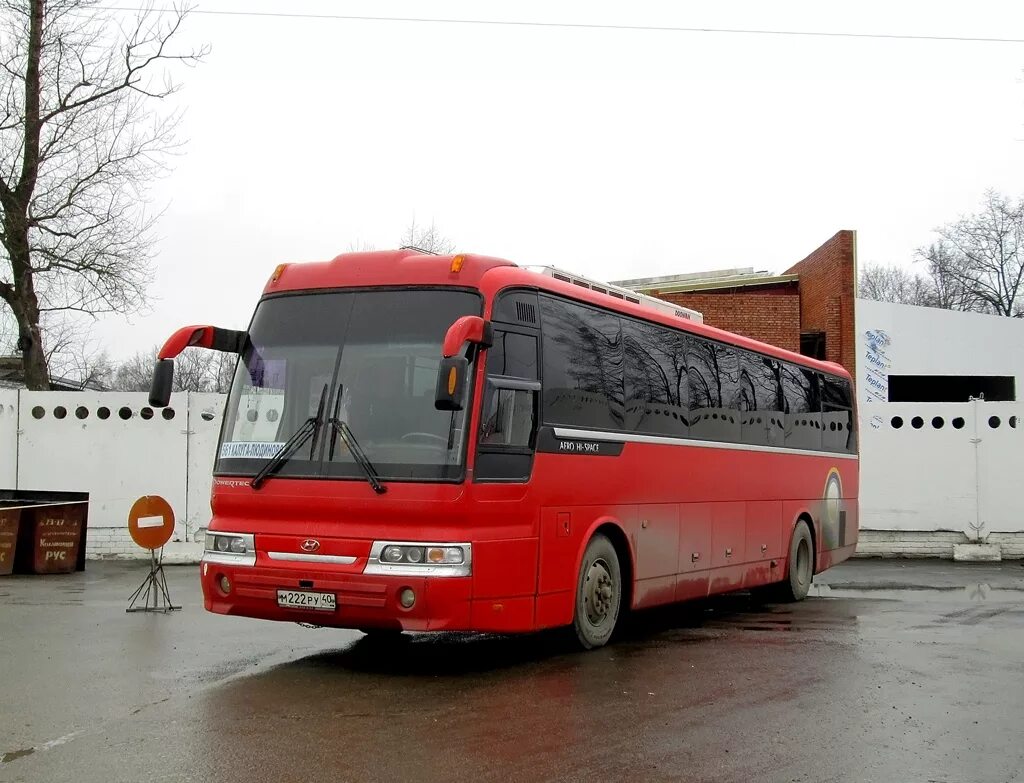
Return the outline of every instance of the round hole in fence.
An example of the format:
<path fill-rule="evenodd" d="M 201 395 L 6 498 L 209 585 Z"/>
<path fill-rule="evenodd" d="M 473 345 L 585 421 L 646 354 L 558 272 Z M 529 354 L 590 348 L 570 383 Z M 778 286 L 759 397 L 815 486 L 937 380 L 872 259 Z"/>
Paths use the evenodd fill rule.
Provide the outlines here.
<path fill-rule="evenodd" d="M 1001 424 L 1001 419 L 997 416 L 991 416 L 988 420 L 989 427 L 994 429 L 999 427 Z"/>
<path fill-rule="evenodd" d="M 899 429 L 903 427 L 904 421 L 901 416 L 894 416 L 891 420 L 891 426 L 895 429 Z"/>
<path fill-rule="evenodd" d="M 915 429 L 920 429 L 924 426 L 924 422 L 923 418 L 919 416 L 915 416 L 911 421 L 911 426 Z"/>
<path fill-rule="evenodd" d="M 209 411 L 203 411 L 200 415 L 204 421 L 211 421 L 215 418 L 215 414 Z M 237 421 L 237 414 L 236 419 Z"/>
<path fill-rule="evenodd" d="M 54 417 L 58 419 L 64 419 L 67 415 L 67 409 L 63 406 L 55 406 L 53 413 Z"/>
<path fill-rule="evenodd" d="M 1017 424 L 1017 418 L 1016 416 L 1012 416 L 1008 419 L 1008 423 L 1011 428 L 1016 428 Z"/>
<path fill-rule="evenodd" d="M 96 415 L 99 419 L 104 420 L 108 419 L 110 416 L 110 410 L 107 406 L 102 406 L 97 409 Z"/>
<path fill-rule="evenodd" d="M 161 414 L 164 419 L 169 421 L 175 418 L 175 412 L 173 408 L 167 407 L 162 410 Z"/>
<path fill-rule="evenodd" d="M 258 417 L 258 413 L 255 409 L 251 409 L 246 412 L 246 419 L 250 422 L 255 422 Z"/>
<path fill-rule="evenodd" d="M 937 416 L 932 419 L 932 424 L 933 428 L 938 429 L 942 429 L 945 423 L 943 418 L 941 416 Z"/>
<path fill-rule="evenodd" d="M 837 431 L 836 430 L 836 423 L 834 422 L 830 422 L 829 425 L 829 430 L 833 432 Z"/>
<path fill-rule="evenodd" d="M 152 409 L 149 406 L 141 408 L 140 415 L 144 420 L 149 420 L 153 418 L 154 413 Z"/>
<path fill-rule="evenodd" d="M 955 417 L 951 422 L 952 426 L 956 429 L 962 429 L 965 425 L 965 420 L 961 417 Z"/>
<path fill-rule="evenodd" d="M 45 409 L 41 406 L 37 406 L 32 407 L 32 416 L 36 419 L 42 419 L 45 415 Z"/>
<path fill-rule="evenodd" d="M 75 414 L 78 419 L 83 420 L 87 418 L 89 414 L 89 410 L 84 406 L 78 406 L 76 409 Z"/>
<path fill-rule="evenodd" d="M 124 406 L 119 409 L 118 413 L 119 417 L 123 420 L 128 420 L 132 418 L 133 412 L 128 406 Z"/>
<path fill-rule="evenodd" d="M 279 418 L 279 414 L 277 410 L 271 409 L 266 413 L 266 419 L 271 422 L 275 422 Z"/>

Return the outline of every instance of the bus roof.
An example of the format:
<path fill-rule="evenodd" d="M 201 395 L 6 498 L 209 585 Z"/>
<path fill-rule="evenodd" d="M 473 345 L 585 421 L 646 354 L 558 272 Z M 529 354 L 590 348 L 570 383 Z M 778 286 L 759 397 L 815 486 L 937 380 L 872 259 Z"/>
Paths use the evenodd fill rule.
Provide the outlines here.
<path fill-rule="evenodd" d="M 434 255 L 413 249 L 344 253 L 329 261 L 278 265 L 264 290 L 264 294 L 324 288 L 401 285 L 406 286 L 424 285 L 469 287 L 479 289 L 489 301 L 501 290 L 510 287 L 529 288 L 553 293 L 637 318 L 693 333 L 841 377 L 851 378 L 850 373 L 838 363 L 821 361 L 695 321 L 675 317 L 662 310 L 627 301 L 524 268 L 504 259 L 474 254 Z"/>

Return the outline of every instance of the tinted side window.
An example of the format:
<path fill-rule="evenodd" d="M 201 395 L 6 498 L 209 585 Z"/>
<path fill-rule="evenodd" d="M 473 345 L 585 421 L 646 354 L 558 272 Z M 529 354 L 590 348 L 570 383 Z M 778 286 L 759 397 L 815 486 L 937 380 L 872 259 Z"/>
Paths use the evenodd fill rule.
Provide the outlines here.
<path fill-rule="evenodd" d="M 620 319 L 616 315 L 542 295 L 544 387 L 543 412 L 546 423 L 601 429 L 622 429 L 624 420 L 623 391 L 623 357 Z"/>
<path fill-rule="evenodd" d="M 687 356 L 688 380 L 690 396 L 689 411 L 690 435 L 701 439 L 734 442 L 740 442 L 740 406 L 739 361 L 735 350 L 721 344 L 699 337 L 690 337 Z"/>
<path fill-rule="evenodd" d="M 851 396 L 851 390 L 849 382 L 844 379 L 828 376 L 823 376 L 822 398 L 825 405 L 846 408 L 852 408 Z"/>
<path fill-rule="evenodd" d="M 638 432 L 682 437 L 688 434 L 686 355 L 688 342 L 687 335 L 651 324 L 623 320 L 623 340 L 625 363 L 625 429 Z"/>
<path fill-rule="evenodd" d="M 856 453 L 856 433 L 852 407 L 852 389 L 848 380 L 829 376 L 821 376 L 822 390 L 822 448 L 827 451 Z"/>
<path fill-rule="evenodd" d="M 814 372 L 801 367 L 784 362 L 781 366 L 781 375 L 785 406 L 785 426 L 784 445 L 789 448 L 813 450 L 821 450 L 821 410 L 818 377 Z"/>
<path fill-rule="evenodd" d="M 487 371 L 489 375 L 509 376 L 534 380 L 538 378 L 536 336 L 496 330 L 492 347 L 487 351 L 486 358 Z"/>
<path fill-rule="evenodd" d="M 742 412 L 742 434 L 744 443 L 755 445 L 783 446 L 785 425 L 781 414 L 783 406 L 779 363 L 771 358 L 742 350 L 740 385 Z"/>

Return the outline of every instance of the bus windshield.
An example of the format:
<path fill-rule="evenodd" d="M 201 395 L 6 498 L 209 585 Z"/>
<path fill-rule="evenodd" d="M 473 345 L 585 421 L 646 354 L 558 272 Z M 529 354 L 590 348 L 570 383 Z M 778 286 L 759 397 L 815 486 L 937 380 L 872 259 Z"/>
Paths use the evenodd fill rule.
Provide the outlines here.
<path fill-rule="evenodd" d="M 404 289 L 293 294 L 265 299 L 256 310 L 228 398 L 215 472 L 221 475 L 254 476 L 319 409 L 322 397 L 325 402 L 315 433 L 275 471 L 275 476 L 365 479 L 365 473 L 328 419 L 332 416 L 345 423 L 382 480 L 460 480 L 464 463 L 466 411 L 439 411 L 434 408 L 435 387 L 445 331 L 459 316 L 481 314 L 482 300 L 476 293 L 447 289 Z"/>

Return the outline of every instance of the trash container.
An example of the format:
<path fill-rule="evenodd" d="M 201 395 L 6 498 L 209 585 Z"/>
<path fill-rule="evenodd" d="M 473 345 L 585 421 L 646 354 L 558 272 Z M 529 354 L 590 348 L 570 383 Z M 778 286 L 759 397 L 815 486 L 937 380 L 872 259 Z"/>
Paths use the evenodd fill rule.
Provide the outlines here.
<path fill-rule="evenodd" d="M 41 505 L 24 510 L 23 524 L 27 522 L 24 518 L 30 515 L 32 556 L 32 572 L 38 574 L 48 574 L 69 573 L 76 570 L 82 538 L 82 531 L 87 506 L 83 503 L 66 503 L 55 505 Z"/>
<path fill-rule="evenodd" d="M 13 573 L 21 512 L 19 508 L 0 508 L 0 576 Z"/>

